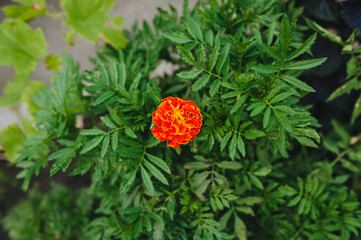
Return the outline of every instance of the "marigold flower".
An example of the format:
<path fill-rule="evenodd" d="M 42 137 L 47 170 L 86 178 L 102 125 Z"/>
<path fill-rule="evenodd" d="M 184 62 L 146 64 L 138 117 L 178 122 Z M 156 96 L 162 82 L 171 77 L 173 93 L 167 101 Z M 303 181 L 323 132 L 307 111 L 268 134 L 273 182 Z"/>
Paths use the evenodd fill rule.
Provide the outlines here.
<path fill-rule="evenodd" d="M 168 98 L 163 99 L 161 103 L 153 114 L 153 118 L 152 119 L 156 126 L 151 130 L 154 136 L 161 141 L 167 140 L 167 145 L 174 148 L 178 148 L 180 144 L 187 144 L 189 141 L 194 139 L 199 132 L 202 125 L 202 116 L 197 106 L 191 101 L 187 101 L 183 99 L 171 97 L 166 97 Z"/>

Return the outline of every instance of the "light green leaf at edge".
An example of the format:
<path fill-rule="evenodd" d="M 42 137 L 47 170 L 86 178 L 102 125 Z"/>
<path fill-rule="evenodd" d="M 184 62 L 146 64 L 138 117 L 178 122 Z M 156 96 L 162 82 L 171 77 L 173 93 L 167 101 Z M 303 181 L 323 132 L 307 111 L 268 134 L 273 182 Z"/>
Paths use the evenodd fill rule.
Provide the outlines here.
<path fill-rule="evenodd" d="M 105 16 L 108 12 L 112 10 L 114 5 L 114 0 L 79 0 L 75 1 L 71 0 L 61 0 L 60 5 L 65 11 L 68 19 L 64 23 L 82 36 L 93 42 L 97 43 L 100 38 L 104 37 L 104 41 L 107 42 L 116 48 L 124 48 L 126 44 L 126 40 L 123 34 L 121 33 L 119 28 L 121 21 L 118 21 L 110 27 L 107 26 L 107 24 L 112 25 L 114 18 Z"/>
<path fill-rule="evenodd" d="M 357 118 L 361 113 L 361 94 L 355 103 L 354 108 L 351 119 L 351 124 L 355 124 L 354 123 Z"/>
<path fill-rule="evenodd" d="M 17 124 L 12 124 L 5 128 L 0 132 L 0 144 L 4 144 L 3 145 L 2 149 L 5 151 L 5 155 L 8 161 L 10 162 L 14 162 L 17 157 L 19 156 L 18 153 L 22 148 L 22 144 L 25 140 L 26 136 L 24 133 Z"/>
<path fill-rule="evenodd" d="M 235 216 L 235 221 L 234 225 L 235 233 L 240 240 L 247 240 L 246 226 L 245 225 L 243 221 L 236 215 Z"/>
<path fill-rule="evenodd" d="M 19 73 L 17 72 L 14 78 L 15 78 L 14 81 L 7 81 L 5 86 L 4 87 L 3 91 L 3 95 L 0 99 L 0 107 L 3 106 L 12 106 L 16 104 L 18 104 L 21 99 L 29 79 L 30 72 L 28 73 Z M 29 108 L 29 111 L 33 110 Z"/>
<path fill-rule="evenodd" d="M 30 72 L 35 69 L 37 63 L 40 58 L 46 55 L 47 44 L 43 33 L 41 29 L 34 30 L 30 28 L 27 24 L 21 21 L 4 21 L 0 26 L 0 65 L 5 65 L 14 67 L 17 73 L 21 73 Z"/>
<path fill-rule="evenodd" d="M 15 18 L 19 20 L 26 21 L 28 21 L 38 16 L 40 16 L 46 13 L 46 5 L 45 0 L 13 0 L 11 1 L 16 2 L 21 4 L 23 5 L 10 5 L 6 6 L 1 9 L 5 14 L 8 17 Z"/>

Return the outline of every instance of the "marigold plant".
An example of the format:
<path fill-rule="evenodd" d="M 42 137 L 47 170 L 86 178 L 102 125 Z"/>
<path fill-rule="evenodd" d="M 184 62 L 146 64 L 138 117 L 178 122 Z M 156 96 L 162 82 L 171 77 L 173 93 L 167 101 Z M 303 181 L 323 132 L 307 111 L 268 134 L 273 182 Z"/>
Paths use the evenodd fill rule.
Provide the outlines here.
<path fill-rule="evenodd" d="M 162 141 L 167 140 L 167 145 L 174 148 L 178 148 L 180 144 L 187 144 L 189 141 L 194 139 L 199 132 L 202 125 L 202 116 L 199 109 L 197 107 L 192 101 L 187 101 L 183 99 L 171 97 L 166 97 L 168 98 L 163 99 L 161 103 L 153 114 L 153 121 L 156 126 L 152 130 L 153 135 L 159 140 Z"/>
<path fill-rule="evenodd" d="M 323 129 L 311 112 L 312 106 L 305 104 L 304 98 L 318 94 L 306 79 L 302 72 L 325 64 L 326 58 L 312 54 L 311 47 L 318 40 L 316 34 L 306 27 L 300 17 L 304 8 L 295 8 L 295 1 L 269 0 L 200 1 L 191 11 L 185 2 L 182 14 L 171 8 L 169 12 L 160 9 L 151 26 L 146 22 L 125 32 L 127 45 L 123 50 L 112 44 L 99 47 L 94 69 L 82 72 L 69 56 L 64 56 L 64 70 L 55 74 L 50 86 L 34 89 L 28 98 L 32 119 L 22 127 L 9 128 L 1 138 L 20 145 L 12 155 L 17 166 L 22 169 L 17 178 L 23 178 L 23 190 L 30 187 L 42 167 L 49 166 L 51 174 L 87 175 L 91 180 L 88 193 L 93 200 L 92 208 L 82 216 L 87 230 L 75 235 L 80 239 L 96 240 L 125 239 L 185 240 L 268 239 L 286 240 L 319 239 L 357 239 L 360 234 L 361 222 L 358 181 L 361 161 L 359 137 L 351 136 L 346 127 L 328 119 L 326 125 L 332 125 L 335 130 L 332 134 L 319 134 Z M 21 144 L 14 138 L 7 138 L 15 131 L 24 132 Z M 160 71 L 159 65 L 172 66 L 165 73 Z M 16 224 L 4 224 L 10 232 Z M 308 72 L 308 80 L 317 79 Z M 45 208 L 54 211 L 50 203 Z M 16 217 L 6 217 L 13 222 Z M 80 119 L 86 119 L 81 127 Z M 170 147 L 160 141 L 166 141 Z"/>

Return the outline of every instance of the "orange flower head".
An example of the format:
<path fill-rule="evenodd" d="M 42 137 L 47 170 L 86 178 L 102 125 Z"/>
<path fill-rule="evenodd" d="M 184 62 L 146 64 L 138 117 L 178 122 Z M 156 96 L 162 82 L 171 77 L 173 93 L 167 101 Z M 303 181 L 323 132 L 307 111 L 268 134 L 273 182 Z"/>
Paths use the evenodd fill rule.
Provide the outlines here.
<path fill-rule="evenodd" d="M 183 99 L 171 97 L 166 97 L 168 98 L 163 99 L 161 103 L 153 114 L 153 118 L 152 119 L 156 126 L 152 130 L 153 135 L 159 140 L 163 141 L 167 140 L 167 145 L 174 148 L 178 148 L 180 144 L 187 144 L 189 141 L 194 139 L 199 132 L 202 125 L 202 116 L 197 106 L 191 101 L 187 101 Z"/>

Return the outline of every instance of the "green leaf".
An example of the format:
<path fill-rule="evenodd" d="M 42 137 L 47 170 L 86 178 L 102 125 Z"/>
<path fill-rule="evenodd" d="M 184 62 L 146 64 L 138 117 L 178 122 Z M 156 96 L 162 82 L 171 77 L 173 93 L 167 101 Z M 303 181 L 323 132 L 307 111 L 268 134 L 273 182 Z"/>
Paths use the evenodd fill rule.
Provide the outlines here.
<path fill-rule="evenodd" d="M 169 184 L 167 180 L 161 172 L 150 163 L 147 160 L 143 159 L 143 162 L 145 166 L 153 176 L 161 182 L 166 185 L 170 185 Z"/>
<path fill-rule="evenodd" d="M 104 117 L 100 117 L 101 120 L 104 125 L 111 129 L 114 129 L 118 127 L 106 116 Z"/>
<path fill-rule="evenodd" d="M 284 69 L 291 70 L 304 70 L 308 69 L 313 68 L 320 65 L 328 59 L 326 58 L 318 58 L 320 59 L 303 60 L 291 63 L 285 64 Z"/>
<path fill-rule="evenodd" d="M 358 118 L 361 113 L 361 94 L 356 101 L 354 107 L 354 111 L 353 109 L 351 120 L 351 124 L 354 124 L 356 119 Z"/>
<path fill-rule="evenodd" d="M 301 55 L 310 49 L 310 48 L 314 43 L 316 39 L 316 33 L 315 33 L 310 37 L 298 48 L 286 59 L 291 60 Z"/>
<path fill-rule="evenodd" d="M 211 54 L 210 53 L 209 60 L 209 71 L 212 71 L 217 61 L 219 54 L 218 47 L 214 47 Z"/>
<path fill-rule="evenodd" d="M 46 55 L 47 44 L 43 33 L 40 28 L 34 31 L 25 23 L 21 21 L 3 21 L 0 26 L 0 65 L 4 65 L 13 66 L 18 73 L 30 72 L 35 69 L 37 64 L 38 60 Z"/>
<path fill-rule="evenodd" d="M 96 137 L 89 141 L 84 147 L 81 151 L 80 153 L 81 155 L 86 153 L 87 152 L 91 150 L 100 144 L 101 141 L 103 140 L 104 136 L 100 136 Z"/>
<path fill-rule="evenodd" d="M 275 109 L 273 109 L 273 112 L 276 117 L 276 118 L 280 124 L 281 124 L 283 128 L 289 132 L 292 132 L 292 128 L 291 123 L 287 117 L 282 113 L 278 111 Z"/>
<path fill-rule="evenodd" d="M 338 88 L 328 97 L 327 102 L 328 102 L 335 99 L 336 98 L 346 93 L 350 93 L 352 90 L 357 89 L 358 89 L 359 82 L 357 77 L 355 77 L 344 84 Z"/>
<path fill-rule="evenodd" d="M 106 136 L 105 134 L 105 138 L 104 136 L 101 152 L 101 156 L 103 159 L 107 151 L 109 144 L 109 142 L 110 138 L 108 133 Z"/>
<path fill-rule="evenodd" d="M 302 195 L 299 195 L 297 196 L 290 201 L 287 206 L 290 207 L 296 206 L 297 204 L 301 199 Z"/>
<path fill-rule="evenodd" d="M 217 164 L 217 166 L 221 168 L 233 170 L 238 170 L 242 168 L 243 166 L 243 165 L 237 162 L 231 161 L 223 161 Z"/>
<path fill-rule="evenodd" d="M 272 170 L 269 168 L 261 168 L 259 169 L 255 170 L 257 171 L 252 172 L 253 175 L 260 176 L 267 176 Z"/>
<path fill-rule="evenodd" d="M 126 129 L 125 127 L 125 133 L 129 136 L 133 138 L 137 138 L 136 134 L 134 132 L 131 128 L 127 127 Z"/>
<path fill-rule="evenodd" d="M 203 34 L 201 29 L 197 21 L 196 22 L 193 18 L 189 18 L 188 21 L 188 27 L 186 28 L 188 32 L 198 40 L 202 42 L 203 42 Z"/>
<path fill-rule="evenodd" d="M 304 18 L 309 26 L 311 28 L 319 33 L 324 37 L 329 39 L 329 40 L 337 43 L 341 45 L 343 45 L 343 42 L 340 36 L 338 36 L 335 34 L 327 30 L 319 25 L 313 21 L 307 18 Z"/>
<path fill-rule="evenodd" d="M 97 135 L 101 135 L 105 134 L 105 132 L 99 129 L 81 129 L 80 134 L 80 135 L 89 136 L 94 135 L 92 136 Z"/>
<path fill-rule="evenodd" d="M 29 100 L 29 97 L 26 96 L 30 90 L 31 92 L 30 86 L 28 92 L 27 89 L 26 85 L 27 85 L 29 79 L 30 73 L 20 73 L 16 72 L 14 79 L 14 81 L 7 81 L 3 89 L 3 95 L 0 99 L 0 106 L 12 106 L 19 103 L 22 98 L 25 100 Z M 34 109 L 34 104 L 29 105 L 29 111 L 33 111 Z M 31 86 L 32 87 L 36 85 L 40 87 L 36 90 L 36 93 L 39 88 L 41 88 L 40 84 L 33 84 Z M 1 51 L 1 45 L 0 47 L 0 53 Z"/>
<path fill-rule="evenodd" d="M 187 49 L 181 46 L 177 45 L 176 47 L 177 51 L 181 57 L 184 61 L 185 62 L 193 66 L 196 66 L 196 62 L 194 57 L 192 53 Z"/>
<path fill-rule="evenodd" d="M 266 128 L 268 125 L 271 113 L 271 107 L 267 107 L 267 108 L 264 114 L 263 119 L 263 128 Z"/>
<path fill-rule="evenodd" d="M 0 133 L 0 143 L 3 144 L 2 150 L 3 149 L 8 162 L 13 162 L 20 156 L 18 152 L 24 148 L 23 144 L 26 138 L 25 134 L 20 128 L 17 124 L 12 124 L 2 129 Z"/>
<path fill-rule="evenodd" d="M 245 225 L 243 221 L 235 214 L 235 218 L 234 229 L 235 233 L 239 240 L 247 240 L 246 226 Z"/>
<path fill-rule="evenodd" d="M 275 73 L 279 71 L 280 71 L 281 67 L 280 66 L 268 65 L 260 65 L 256 66 L 252 66 L 251 69 L 257 72 L 262 73 L 268 74 Z"/>
<path fill-rule="evenodd" d="M 245 145 L 243 140 L 240 134 L 238 137 L 237 146 L 239 151 L 242 155 L 244 158 L 246 153 L 245 149 Z"/>
<path fill-rule="evenodd" d="M 221 151 L 224 149 L 227 144 L 227 143 L 230 138 L 232 134 L 232 131 L 231 131 L 227 133 L 223 138 L 221 142 L 220 147 Z"/>
<path fill-rule="evenodd" d="M 100 94 L 96 99 L 93 104 L 93 106 L 96 106 L 102 103 L 107 100 L 111 97 L 115 95 L 115 92 L 113 91 L 107 91 L 100 93 Z"/>
<path fill-rule="evenodd" d="M 287 75 L 283 75 L 279 77 L 284 81 L 300 89 L 309 92 L 315 92 L 315 90 L 307 84 L 303 82 L 292 76 Z"/>
<path fill-rule="evenodd" d="M 216 66 L 216 72 L 219 74 L 221 72 L 222 68 L 224 65 L 227 59 L 228 56 L 229 58 L 230 44 L 227 42 L 220 55 Z"/>
<path fill-rule="evenodd" d="M 196 92 L 200 90 L 201 89 L 206 86 L 210 78 L 210 75 L 204 75 L 196 81 L 192 86 L 192 91 Z"/>
<path fill-rule="evenodd" d="M 152 182 L 150 178 L 148 173 L 147 172 L 143 167 L 142 165 L 140 166 L 142 179 L 145 186 L 148 190 L 149 192 L 153 193 L 155 190 Z"/>
<path fill-rule="evenodd" d="M 247 98 L 247 95 L 244 95 L 240 97 L 236 102 L 231 109 L 230 113 L 232 114 L 233 113 L 238 111 L 238 110 L 243 104 Z"/>
<path fill-rule="evenodd" d="M 160 158 L 157 157 L 150 154 L 146 153 L 146 155 L 150 161 L 158 167 L 163 170 L 169 174 L 171 174 L 171 172 L 166 162 Z"/>
<path fill-rule="evenodd" d="M 279 39 L 280 44 L 284 51 L 284 53 L 287 53 L 292 41 L 292 33 L 291 28 L 288 17 L 286 15 L 282 18 L 281 23 L 281 25 Z"/>
<path fill-rule="evenodd" d="M 302 198 L 302 199 L 298 207 L 298 209 L 297 213 L 300 215 L 304 213 L 305 206 L 307 201 L 307 198 L 306 197 Z"/>
<path fill-rule="evenodd" d="M 126 44 L 126 40 L 124 36 L 121 32 L 121 28 L 119 26 L 122 22 L 118 18 L 116 22 L 118 24 L 109 27 L 108 24 L 111 25 L 114 21 L 114 17 L 106 17 L 106 14 L 110 12 L 113 8 L 114 4 L 114 0 L 77 0 L 76 4 L 71 0 L 61 0 L 60 3 L 61 7 L 66 11 L 67 20 L 63 23 L 72 28 L 76 32 L 80 34 L 83 37 L 87 38 L 90 42 L 98 43 L 99 39 L 103 37 L 104 41 L 110 44 L 115 48 L 124 48 Z"/>
<path fill-rule="evenodd" d="M 238 135 L 234 134 L 231 141 L 229 148 L 229 153 L 232 160 L 234 159 L 236 151 L 237 136 Z"/>
<path fill-rule="evenodd" d="M 251 113 L 250 112 L 250 117 L 254 117 L 261 113 L 267 105 L 267 104 L 263 102 L 263 103 L 260 104 L 260 105 L 253 109 Z"/>
<path fill-rule="evenodd" d="M 243 93 L 239 91 L 231 91 L 229 92 L 228 92 L 222 95 L 221 98 L 224 99 L 233 98 Z"/>
<path fill-rule="evenodd" d="M 255 129 L 251 129 L 247 130 L 244 134 L 243 132 L 243 135 L 246 139 L 251 140 L 265 136 L 265 133 L 259 130 Z"/>
<path fill-rule="evenodd" d="M 220 80 L 218 79 L 216 79 L 212 84 L 210 87 L 210 88 L 209 92 L 211 97 L 212 97 L 218 92 L 220 85 Z"/>
<path fill-rule="evenodd" d="M 210 167 L 211 165 L 211 164 L 203 162 L 189 162 L 184 165 L 185 170 L 186 169 L 193 170 L 197 170 L 206 169 Z"/>
<path fill-rule="evenodd" d="M 193 79 L 199 75 L 203 70 L 196 70 L 192 71 L 184 71 L 177 74 L 178 77 L 184 79 Z"/>
<path fill-rule="evenodd" d="M 9 5 L 1 9 L 6 15 L 7 17 L 12 18 L 26 22 L 34 18 L 45 14 L 46 12 L 46 5 L 45 0 L 13 0 L 13 2 L 17 2 L 23 5 Z"/>
<path fill-rule="evenodd" d="M 262 190 L 264 189 L 262 182 L 257 177 L 253 175 L 249 175 L 251 182 L 258 188 Z"/>
<path fill-rule="evenodd" d="M 270 104 L 274 104 L 284 100 L 288 98 L 289 97 L 295 93 L 291 91 L 287 91 L 289 92 L 286 92 L 279 94 L 272 98 L 269 102 Z"/>
<path fill-rule="evenodd" d="M 126 174 L 125 175 L 122 179 L 122 181 L 119 189 L 119 193 L 122 193 L 130 187 L 133 183 L 136 177 L 137 169 L 135 169 L 131 171 Z"/>
<path fill-rule="evenodd" d="M 162 34 L 164 35 L 163 36 L 171 41 L 176 43 L 177 44 L 184 44 L 193 41 L 193 40 L 188 37 L 188 36 L 181 32 L 167 32 Z"/>
<path fill-rule="evenodd" d="M 44 62 L 47 66 L 46 67 L 47 70 L 59 70 L 60 67 L 62 63 L 62 60 L 60 56 L 56 54 L 50 54 L 45 58 Z"/>
<path fill-rule="evenodd" d="M 118 147 L 119 133 L 120 132 L 116 131 L 112 134 L 112 142 L 111 140 L 112 144 L 112 150 L 115 151 L 116 151 Z"/>
<path fill-rule="evenodd" d="M 276 60 L 281 61 L 283 61 L 282 55 L 280 53 L 277 49 L 270 47 L 265 44 L 263 44 L 263 48 L 266 52 L 270 56 Z"/>

